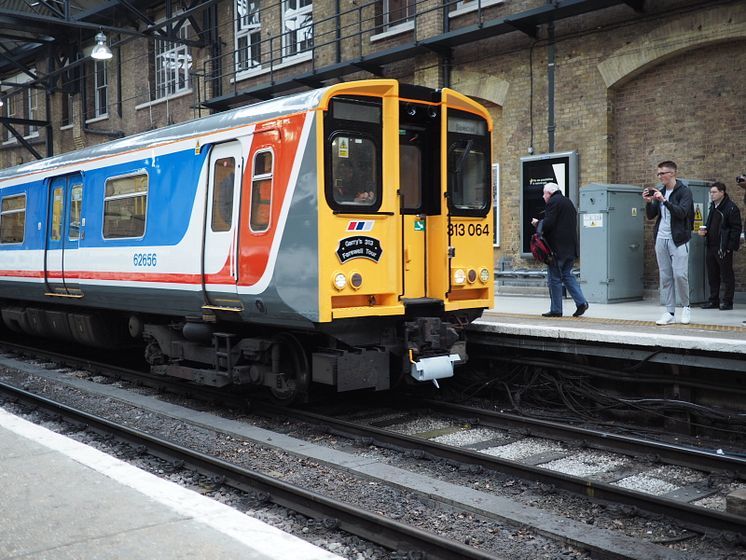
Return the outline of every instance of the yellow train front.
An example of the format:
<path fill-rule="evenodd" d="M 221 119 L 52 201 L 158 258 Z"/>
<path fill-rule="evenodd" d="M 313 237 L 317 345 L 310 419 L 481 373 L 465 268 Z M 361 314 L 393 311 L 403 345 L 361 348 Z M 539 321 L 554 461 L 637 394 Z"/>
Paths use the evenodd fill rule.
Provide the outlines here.
<path fill-rule="evenodd" d="M 324 175 L 319 177 L 319 329 L 342 343 L 339 348 L 313 352 L 312 381 L 334 385 L 339 391 L 364 388 L 384 389 L 403 380 L 432 381 L 452 376 L 454 365 L 467 361 L 463 328 L 493 303 L 493 266 L 490 146 L 491 120 L 484 107 L 467 97 L 447 88 L 439 91 L 381 80 L 333 86 L 322 104 L 323 121 L 317 129 L 318 157 L 323 159 Z"/>

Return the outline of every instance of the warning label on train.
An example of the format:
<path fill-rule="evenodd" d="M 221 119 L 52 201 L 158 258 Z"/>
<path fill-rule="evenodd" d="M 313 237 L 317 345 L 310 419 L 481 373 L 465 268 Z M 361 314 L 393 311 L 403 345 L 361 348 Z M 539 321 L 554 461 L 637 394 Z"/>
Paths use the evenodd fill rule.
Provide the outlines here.
<path fill-rule="evenodd" d="M 382 249 L 378 239 L 366 236 L 352 236 L 340 240 L 338 248 L 336 252 L 341 263 L 356 258 L 365 258 L 378 262 L 382 254 Z"/>

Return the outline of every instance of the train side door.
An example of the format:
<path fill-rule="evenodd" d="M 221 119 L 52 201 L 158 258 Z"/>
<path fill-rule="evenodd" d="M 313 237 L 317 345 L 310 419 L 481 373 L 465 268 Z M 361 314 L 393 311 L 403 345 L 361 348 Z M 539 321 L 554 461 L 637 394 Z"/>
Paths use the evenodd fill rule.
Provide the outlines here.
<path fill-rule="evenodd" d="M 400 148 L 399 157 L 400 175 L 399 194 L 403 241 L 403 298 L 421 298 L 426 296 L 426 232 L 427 222 L 423 192 L 423 150 L 425 129 L 412 126 L 400 127 Z"/>
<path fill-rule="evenodd" d="M 45 263 L 45 278 L 48 295 L 67 297 L 82 297 L 80 286 L 80 264 L 78 256 L 79 243 L 83 235 L 83 223 L 82 208 L 84 189 L 81 173 L 75 173 L 66 176 L 54 177 L 49 184 L 49 193 L 48 228 L 46 238 Z"/>
<path fill-rule="evenodd" d="M 241 147 L 238 142 L 230 142 L 213 147 L 210 155 L 204 241 L 201 268 L 205 304 L 203 308 L 230 311 L 241 311 L 242 307 L 237 292 L 238 272 L 237 259 L 239 211 L 240 203 L 242 169 L 243 165 Z"/>

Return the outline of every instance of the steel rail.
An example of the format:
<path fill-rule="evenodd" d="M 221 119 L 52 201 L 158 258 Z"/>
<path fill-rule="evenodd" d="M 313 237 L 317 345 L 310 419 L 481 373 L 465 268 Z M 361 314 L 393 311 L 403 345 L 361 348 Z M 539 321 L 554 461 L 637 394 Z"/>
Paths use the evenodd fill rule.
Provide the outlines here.
<path fill-rule="evenodd" d="M 459 415 L 474 418 L 482 425 L 500 429 L 528 429 L 530 435 L 543 435 L 554 439 L 573 440 L 590 447 L 624 453 L 633 456 L 648 454 L 669 463 L 709 472 L 718 471 L 733 471 L 739 478 L 746 479 L 746 459 L 726 454 L 722 455 L 708 451 L 594 430 L 548 421 L 450 403 L 431 400 L 424 400 L 419 403 L 430 409 L 449 415 Z"/>
<path fill-rule="evenodd" d="M 308 411 L 285 409 L 260 403 L 254 412 L 283 416 L 322 426 L 331 433 L 353 439 L 361 438 L 383 448 L 414 450 L 458 464 L 472 465 L 523 479 L 550 485 L 590 498 L 618 504 L 626 504 L 648 512 L 666 516 L 695 527 L 713 529 L 746 535 L 746 517 L 742 517 L 615 486 L 611 484 L 561 473 L 462 448 L 453 447 L 428 440 L 356 423 Z"/>
<path fill-rule="evenodd" d="M 190 449 L 135 429 L 123 426 L 2 382 L 0 382 L 0 391 L 76 423 L 81 423 L 96 431 L 114 435 L 117 439 L 135 446 L 143 446 L 153 455 L 172 462 L 178 461 L 187 467 L 209 475 L 222 477 L 224 484 L 246 492 L 258 491 L 266 494 L 271 502 L 316 519 L 332 520 L 331 527 L 338 527 L 347 532 L 393 550 L 411 549 L 414 554 L 423 553 L 427 559 L 449 560 L 460 558 L 472 560 L 494 560 L 495 556 L 465 545 L 379 515 L 366 512 L 359 508 L 302 488 L 238 466 L 225 461 Z"/>

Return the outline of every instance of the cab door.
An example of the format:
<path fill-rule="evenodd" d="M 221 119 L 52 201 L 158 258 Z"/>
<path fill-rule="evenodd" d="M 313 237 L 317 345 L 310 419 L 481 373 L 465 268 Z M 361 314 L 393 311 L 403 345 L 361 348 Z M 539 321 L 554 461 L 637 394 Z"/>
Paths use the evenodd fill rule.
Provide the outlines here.
<path fill-rule="evenodd" d="M 62 297 L 83 297 L 80 285 L 81 264 L 78 252 L 80 241 L 84 235 L 83 231 L 84 219 L 82 212 L 84 189 L 81 173 L 75 173 L 53 178 L 49 183 L 48 229 L 46 234 L 45 261 L 44 269 L 47 295 Z"/>
<path fill-rule="evenodd" d="M 243 164 L 241 147 L 238 141 L 213 146 L 210 154 L 204 240 L 201 265 L 204 300 L 203 309 L 215 309 L 223 311 L 242 311 L 242 306 L 237 293 L 238 271 L 237 261 L 238 231 L 242 168 Z"/>
<path fill-rule="evenodd" d="M 403 292 L 402 297 L 409 299 L 425 297 L 427 280 L 426 239 L 427 218 L 423 194 L 423 150 L 425 129 L 411 125 L 400 128 L 400 149 L 399 158 L 400 172 L 399 197 L 402 222 L 403 252 Z"/>

